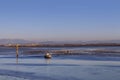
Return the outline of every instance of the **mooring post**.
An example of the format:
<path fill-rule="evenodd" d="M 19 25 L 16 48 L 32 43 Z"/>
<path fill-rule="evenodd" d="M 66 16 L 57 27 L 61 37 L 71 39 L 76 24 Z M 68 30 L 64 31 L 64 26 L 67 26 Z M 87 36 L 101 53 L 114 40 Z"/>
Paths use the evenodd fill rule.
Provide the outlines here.
<path fill-rule="evenodd" d="M 18 50 L 19 52 L 19 44 L 16 44 L 16 57 L 17 59 L 19 55 Z"/>

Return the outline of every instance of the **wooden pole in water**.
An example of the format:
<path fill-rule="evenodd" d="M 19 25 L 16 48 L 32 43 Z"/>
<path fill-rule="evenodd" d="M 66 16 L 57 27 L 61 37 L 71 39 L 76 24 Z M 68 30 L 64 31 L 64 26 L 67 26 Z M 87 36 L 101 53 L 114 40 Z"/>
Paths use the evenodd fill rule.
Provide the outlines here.
<path fill-rule="evenodd" d="M 19 44 L 16 44 L 16 55 L 17 59 L 19 55 L 18 52 L 19 48 Z"/>

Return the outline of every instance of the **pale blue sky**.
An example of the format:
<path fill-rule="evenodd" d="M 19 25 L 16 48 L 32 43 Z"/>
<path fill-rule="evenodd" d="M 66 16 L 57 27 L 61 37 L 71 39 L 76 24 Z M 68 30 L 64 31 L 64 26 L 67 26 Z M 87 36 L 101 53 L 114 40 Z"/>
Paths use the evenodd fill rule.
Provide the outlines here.
<path fill-rule="evenodd" d="M 9 38 L 14 39 L 18 38 L 19 39 L 41 40 L 57 40 L 61 41 L 68 40 L 77 40 L 75 41 L 82 40 L 120 40 L 120 0 L 0 0 L 0 39 L 5 38 Z"/>

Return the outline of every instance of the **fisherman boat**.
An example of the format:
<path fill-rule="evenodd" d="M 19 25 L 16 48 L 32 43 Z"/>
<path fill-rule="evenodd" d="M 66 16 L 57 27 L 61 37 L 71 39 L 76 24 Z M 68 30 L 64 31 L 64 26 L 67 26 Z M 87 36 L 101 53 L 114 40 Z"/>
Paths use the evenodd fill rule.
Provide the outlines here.
<path fill-rule="evenodd" d="M 50 53 L 46 53 L 44 57 L 44 58 L 48 59 L 52 58 L 52 55 Z"/>

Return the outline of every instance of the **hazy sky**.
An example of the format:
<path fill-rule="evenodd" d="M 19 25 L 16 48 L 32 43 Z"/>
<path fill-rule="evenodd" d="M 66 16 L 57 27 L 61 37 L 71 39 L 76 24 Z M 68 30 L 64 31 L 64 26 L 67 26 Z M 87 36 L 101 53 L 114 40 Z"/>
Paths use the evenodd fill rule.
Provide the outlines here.
<path fill-rule="evenodd" d="M 15 38 L 22 39 L 41 40 L 89 40 L 120 40 L 120 0 L 0 0 L 0 39 L 5 38 L 9 38 L 13 39 Z"/>

